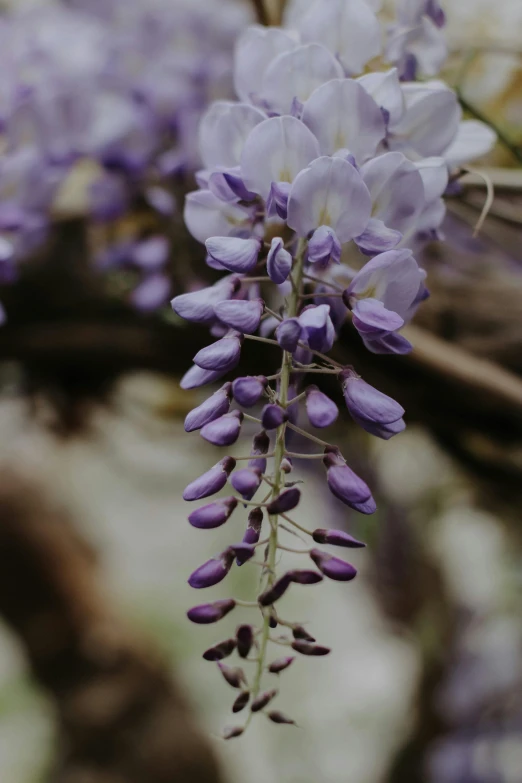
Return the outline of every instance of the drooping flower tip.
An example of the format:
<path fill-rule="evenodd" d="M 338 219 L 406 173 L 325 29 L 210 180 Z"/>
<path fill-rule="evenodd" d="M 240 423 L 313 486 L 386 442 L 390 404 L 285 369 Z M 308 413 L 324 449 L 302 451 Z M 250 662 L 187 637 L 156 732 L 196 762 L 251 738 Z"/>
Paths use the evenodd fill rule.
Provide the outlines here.
<path fill-rule="evenodd" d="M 261 594 L 258 598 L 259 605 L 263 607 L 270 606 L 282 597 L 290 585 L 292 581 L 289 575 L 286 574 L 281 577 L 270 587 Z"/>
<path fill-rule="evenodd" d="M 391 398 L 368 384 L 361 378 L 352 372 L 348 371 L 341 374 L 342 389 L 348 410 L 354 421 L 369 433 L 386 440 L 405 429 L 405 424 L 403 419 L 404 409 L 401 405 Z"/>
<path fill-rule="evenodd" d="M 355 474 L 346 464 L 337 448 L 325 448 L 325 455 L 323 461 L 327 470 L 327 483 L 330 490 L 338 499 L 355 510 L 367 514 L 372 514 L 377 508 L 367 484 Z"/>
<path fill-rule="evenodd" d="M 244 727 L 235 726 L 237 727 L 227 727 L 224 731 L 222 737 L 226 740 L 239 737 L 244 733 Z"/>
<path fill-rule="evenodd" d="M 197 624 L 210 624 L 218 621 L 222 619 L 235 608 L 236 602 L 232 599 L 224 599 L 214 602 L 201 605 L 194 607 L 187 612 L 188 619 Z"/>
<path fill-rule="evenodd" d="M 224 373 L 229 371 L 235 367 L 239 361 L 241 350 L 241 341 L 236 332 L 233 332 L 199 351 L 194 358 L 194 363 L 202 369 Z"/>
<path fill-rule="evenodd" d="M 311 570 L 305 569 L 294 569 L 296 570 L 289 571 L 287 575 L 290 581 L 297 584 L 306 585 L 310 585 L 319 583 L 324 580 L 321 574 Z"/>
<path fill-rule="evenodd" d="M 357 571 L 354 566 L 334 556 L 316 549 L 312 549 L 310 553 L 310 557 L 322 573 L 331 579 L 338 581 L 350 581 L 355 578 Z"/>
<path fill-rule="evenodd" d="M 301 338 L 302 328 L 298 318 L 287 318 L 278 325 L 275 331 L 275 336 L 279 344 L 283 350 L 293 353 L 296 351 L 299 342 Z"/>
<path fill-rule="evenodd" d="M 298 639 L 303 640 L 309 642 L 314 642 L 317 640 L 309 634 L 303 626 L 298 625 L 292 628 L 292 634 L 294 639 Z"/>
<path fill-rule="evenodd" d="M 294 725 L 295 727 L 296 723 L 292 719 L 286 716 L 282 713 L 278 711 L 272 711 L 267 714 L 268 718 L 273 722 L 277 724 Z"/>
<path fill-rule="evenodd" d="M 264 303 L 262 299 L 246 300 L 235 299 L 218 303 L 214 308 L 216 317 L 225 325 L 241 333 L 248 334 L 252 334 L 258 329 L 264 309 Z"/>
<path fill-rule="evenodd" d="M 244 273 L 249 272 L 256 266 L 261 244 L 259 240 L 255 239 L 244 239 L 229 237 L 212 237 L 206 240 L 205 245 L 209 256 L 219 263 L 225 268 L 233 272 Z"/>

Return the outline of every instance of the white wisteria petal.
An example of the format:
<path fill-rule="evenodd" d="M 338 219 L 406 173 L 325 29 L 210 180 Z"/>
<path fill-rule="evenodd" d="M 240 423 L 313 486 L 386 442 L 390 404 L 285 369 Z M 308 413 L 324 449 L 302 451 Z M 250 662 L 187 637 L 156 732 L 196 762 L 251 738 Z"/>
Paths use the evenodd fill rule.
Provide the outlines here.
<path fill-rule="evenodd" d="M 390 124 L 395 124 L 400 120 L 405 110 L 405 102 L 397 69 L 393 68 L 385 72 L 374 72 L 366 74 L 358 78 L 357 80 L 374 100 L 388 115 Z"/>
<path fill-rule="evenodd" d="M 250 233 L 248 230 L 251 225 L 252 211 L 235 204 L 223 202 L 207 190 L 200 190 L 187 194 L 184 209 L 184 221 L 189 231 L 195 239 L 203 243 L 210 237 L 219 236 L 238 236 Z"/>
<path fill-rule="evenodd" d="M 256 126 L 250 134 L 244 146 L 241 158 L 241 170 L 245 184 L 249 190 L 259 194 L 266 200 L 270 192 L 272 182 L 293 182 L 298 173 L 307 167 L 309 163 L 320 155 L 319 145 L 314 135 L 300 120 L 291 116 L 270 118 Z"/>
<path fill-rule="evenodd" d="M 497 139 L 496 133 L 486 124 L 476 120 L 465 120 L 460 123 L 456 136 L 448 148 L 442 153 L 448 166 L 452 168 L 467 162 L 481 157 L 489 153 L 495 144 Z"/>
<path fill-rule="evenodd" d="M 361 169 L 361 175 L 370 192 L 373 204 L 372 209 L 372 216 L 384 222 L 387 227 L 407 234 L 414 226 L 415 222 L 425 205 L 425 194 L 422 176 L 413 163 L 400 153 L 392 152 L 377 157 L 364 164 Z"/>
<path fill-rule="evenodd" d="M 201 157 L 205 166 L 209 168 L 216 166 L 223 167 L 233 167 L 239 164 L 244 143 L 250 132 L 256 125 L 266 119 L 266 115 L 262 111 L 249 104 L 218 101 L 211 105 L 203 117 L 199 129 L 199 146 Z"/>
<path fill-rule="evenodd" d="M 363 233 L 368 223 L 371 213 L 371 199 L 370 194 L 359 173 L 350 163 L 343 159 L 324 156 L 314 161 L 310 166 L 299 174 L 292 185 L 289 198 L 287 224 L 303 237 L 321 226 L 330 226 L 342 244 Z"/>
<path fill-rule="evenodd" d="M 340 64 L 332 54 L 322 45 L 315 43 L 311 43 L 300 46 L 292 51 L 281 54 L 273 60 L 265 72 L 261 94 L 262 99 L 268 103 L 271 108 L 281 113 L 289 113 L 294 97 L 302 103 L 307 100 L 316 88 L 328 81 L 343 76 L 343 70 Z"/>
<path fill-rule="evenodd" d="M 381 52 L 381 29 L 375 13 L 364 0 L 316 0 L 308 11 L 296 25 L 304 41 L 319 42 L 337 57 L 349 74 L 360 74 L 367 63 Z"/>
<path fill-rule="evenodd" d="M 272 61 L 281 53 L 292 50 L 298 45 L 298 41 L 288 33 L 278 28 L 252 25 L 241 34 L 236 43 L 234 61 L 234 87 L 239 98 L 244 101 L 249 101 L 260 93 L 264 73 Z"/>

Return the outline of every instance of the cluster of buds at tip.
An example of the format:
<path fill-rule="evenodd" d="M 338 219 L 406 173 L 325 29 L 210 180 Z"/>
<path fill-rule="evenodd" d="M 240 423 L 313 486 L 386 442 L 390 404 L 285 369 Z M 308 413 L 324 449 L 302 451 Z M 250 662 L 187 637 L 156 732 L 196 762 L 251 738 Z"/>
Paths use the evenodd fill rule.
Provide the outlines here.
<path fill-rule="evenodd" d="M 173 298 L 172 309 L 185 320 L 210 327 L 214 342 L 199 351 L 180 385 L 193 390 L 218 381 L 224 384 L 186 416 L 185 427 L 216 446 L 231 447 L 254 420 L 257 424 L 249 454 L 225 457 L 187 486 L 183 497 L 189 502 L 211 497 L 226 488 L 226 494 L 190 512 L 189 523 L 199 529 L 234 528 L 228 546 L 193 572 L 188 583 L 201 590 L 224 580 L 231 569 L 246 564 L 261 569 L 260 589 L 254 600 L 231 599 L 194 607 L 187 615 L 195 623 L 215 623 L 239 605 L 257 613 L 258 621 L 238 625 L 235 635 L 207 650 L 205 659 L 216 661 L 226 681 L 241 692 L 232 706 L 235 713 L 250 707 L 250 713 L 264 712 L 277 693 L 265 687 L 265 674 L 280 674 L 294 662 L 293 656 L 267 661 L 273 640 L 304 656 L 321 657 L 330 652 L 301 625 L 287 621 L 280 608 L 291 585 L 314 586 L 326 579 L 350 583 L 358 573 L 356 567 L 322 546 L 357 550 L 365 545 L 345 530 L 308 529 L 295 519 L 304 504 L 299 471 L 300 459 L 318 459 L 333 499 L 361 514 L 373 514 L 377 508 L 370 487 L 351 467 L 327 433 L 340 417 L 339 405 L 321 387 L 320 380 L 328 375 L 356 426 L 385 441 L 405 429 L 403 406 L 366 382 L 352 366 L 341 365 L 328 355 L 344 323 L 353 327 L 368 350 L 375 354 L 406 354 L 412 347 L 400 331 L 428 295 L 425 277 L 413 254 L 422 236 L 436 236 L 445 211 L 442 199 L 452 166 L 464 161 L 468 125 L 461 123 L 456 95 L 442 84 L 402 84 L 397 70 L 363 74 L 367 62 L 379 53 L 379 25 L 372 9 L 346 11 L 344 0 L 316 1 L 298 24 L 298 31 L 256 27 L 247 29 L 236 46 L 235 81 L 239 102 L 215 102 L 202 119 L 199 138 L 204 169 L 196 175 L 199 189 L 187 196 L 184 215 L 189 232 L 206 247 L 208 265 L 223 275 L 214 285 Z M 266 342 L 280 359 L 278 372 L 233 377 L 243 352 L 256 349 L 254 340 Z M 418 31 L 443 20 L 438 4 L 417 0 L 401 10 L 401 24 Z M 305 559 L 300 567 L 281 571 L 279 554 L 284 554 L 283 538 L 293 526 L 318 545 L 298 551 Z M 296 453 L 289 448 L 294 429 L 309 439 L 315 452 Z M 273 723 L 292 724 L 292 720 L 273 708 L 265 714 Z M 473 127 L 474 151 L 488 145 L 476 123 Z M 246 669 L 225 665 L 220 659 L 236 653 Z M 276 627 L 288 635 L 277 641 L 270 637 Z M 227 729 L 226 738 L 240 736 L 242 728 Z M 405 35 L 398 61 L 408 54 Z M 248 521 L 235 524 L 246 508 Z"/>

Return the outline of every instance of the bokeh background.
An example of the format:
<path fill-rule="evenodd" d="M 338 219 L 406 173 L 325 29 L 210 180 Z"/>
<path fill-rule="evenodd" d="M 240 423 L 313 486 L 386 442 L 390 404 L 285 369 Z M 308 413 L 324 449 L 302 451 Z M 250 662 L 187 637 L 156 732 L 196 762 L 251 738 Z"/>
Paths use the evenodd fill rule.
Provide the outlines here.
<path fill-rule="evenodd" d="M 16 617 L 20 607 L 31 613 L 30 559 L 17 556 L 10 537 L 56 516 L 58 541 L 73 537 L 79 544 L 103 608 L 154 654 L 183 691 L 221 763 L 226 783 L 521 783 L 522 779 L 522 391 L 522 5 L 519 0 L 462 0 L 446 3 L 450 55 L 445 75 L 472 110 L 492 120 L 512 145 L 501 144 L 481 166 L 496 186 L 495 202 L 479 237 L 472 234 L 486 195 L 481 177 L 471 176 L 449 204 L 445 243 L 431 243 L 423 256 L 433 296 L 412 326 L 416 350 L 410 358 L 366 357 L 351 334 L 344 335 L 338 354 L 406 405 L 408 430 L 393 441 L 375 444 L 342 419 L 334 436 L 377 493 L 379 513 L 364 521 L 334 505 L 312 463 L 305 468 L 310 502 L 302 505 L 303 524 L 341 526 L 370 543 L 356 559 L 361 576 L 348 587 L 333 582 L 285 596 L 286 614 L 303 620 L 334 652 L 319 661 L 302 659 L 284 675 L 281 705 L 300 722 L 297 730 L 260 721 L 239 741 L 225 743 L 215 738 L 229 719 L 231 691 L 200 654 L 222 632 L 189 624 L 184 613 L 195 602 L 185 579 L 197 565 L 223 547 L 223 531 L 201 532 L 188 526 L 182 488 L 216 458 L 215 449 L 184 433 L 182 420 L 200 393 L 181 393 L 177 383 L 205 336 L 176 323 L 165 304 L 182 287 L 197 285 L 205 273 L 201 251 L 184 235 L 179 210 L 197 164 L 194 127 L 208 100 L 231 94 L 230 69 L 234 36 L 255 17 L 247 1 L 136 0 L 121 2 L 19 0 L 2 3 L 0 60 L 1 130 L 6 140 L 0 165 L 0 239 L 16 249 L 16 276 L 10 254 L 0 242 L 1 300 L 10 316 L 0 331 L 0 568 L 0 586 L 11 593 L 0 599 L 0 782 L 122 783 L 128 778 L 91 776 L 83 770 L 58 779 L 55 757 L 67 758 L 62 736 L 69 712 L 48 695 L 46 666 L 34 676 L 28 657 L 52 649 L 61 629 L 43 616 L 36 641 Z M 56 142 L 59 172 L 37 171 L 50 184 L 31 207 L 40 220 L 15 230 L 1 213 L 14 188 L 25 188 L 18 205 L 35 193 L 31 134 L 35 127 L 31 111 L 9 114 L 10 89 L 28 83 L 51 105 L 46 131 L 49 144 Z M 100 142 L 71 166 L 59 130 L 79 126 L 67 111 L 71 75 L 90 95 L 110 97 L 78 124 L 100 122 Z M 159 129 L 124 136 L 141 118 L 127 113 L 131 93 L 163 118 Z M 124 147 L 137 168 L 113 160 L 103 125 L 114 121 L 127 141 Z M 247 569 L 234 570 L 221 593 L 249 596 L 255 588 Z M 246 369 L 259 372 L 267 356 L 253 353 Z M 28 536 L 45 561 L 50 583 L 57 565 Z M 54 95 L 45 92 L 51 74 L 61 85 Z M 11 152 L 12 135 L 24 147 L 20 155 Z M 288 8 L 289 18 L 307 3 L 303 0 Z M 72 617 L 78 599 L 70 593 Z"/>

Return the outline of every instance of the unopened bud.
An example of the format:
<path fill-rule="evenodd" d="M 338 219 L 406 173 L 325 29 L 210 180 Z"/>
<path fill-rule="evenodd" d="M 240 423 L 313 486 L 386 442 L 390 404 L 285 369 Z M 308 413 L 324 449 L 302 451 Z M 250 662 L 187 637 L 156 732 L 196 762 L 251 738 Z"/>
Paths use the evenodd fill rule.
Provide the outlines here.
<path fill-rule="evenodd" d="M 210 624 L 218 621 L 225 617 L 228 613 L 234 609 L 236 605 L 235 599 L 224 599 L 214 602 L 201 605 L 194 607 L 187 612 L 188 619 L 197 624 Z"/>
<path fill-rule="evenodd" d="M 295 626 L 292 630 L 293 635 L 294 639 L 298 640 L 302 640 L 310 642 L 316 642 L 315 638 L 310 635 L 303 626 Z"/>
<path fill-rule="evenodd" d="M 271 587 L 259 596 L 258 601 L 261 606 L 269 606 L 282 597 L 288 588 L 292 580 L 290 579 L 288 574 L 285 574 Z"/>
<path fill-rule="evenodd" d="M 257 712 L 263 709 L 267 706 L 278 693 L 277 689 L 272 689 L 274 690 L 267 691 L 261 694 L 252 702 L 251 709 L 252 712 Z"/>
<path fill-rule="evenodd" d="M 285 491 L 267 505 L 267 513 L 270 515 L 282 514 L 292 510 L 298 505 L 300 498 L 300 490 L 296 488 L 292 488 Z"/>
<path fill-rule="evenodd" d="M 239 667 L 231 667 L 225 664 L 218 662 L 218 666 L 224 678 L 231 687 L 240 688 L 242 684 L 246 684 L 246 677 L 244 671 Z"/>
<path fill-rule="evenodd" d="M 236 646 L 236 639 L 228 639 L 208 649 L 203 655 L 203 659 L 210 661 L 219 661 L 229 656 L 234 650 Z"/>
<path fill-rule="evenodd" d="M 288 656 L 277 659 L 270 664 L 268 668 L 269 673 L 278 674 L 290 666 L 295 659 L 296 658 L 292 656 Z"/>
<path fill-rule="evenodd" d="M 282 713 L 278 711 L 272 711 L 267 714 L 269 719 L 273 722 L 277 724 L 296 725 L 294 721 Z"/>
<path fill-rule="evenodd" d="M 320 645 L 316 645 L 310 642 L 302 640 L 295 640 L 291 645 L 294 650 L 304 655 L 313 656 L 321 656 L 329 654 L 332 651 L 328 648 Z"/>
<path fill-rule="evenodd" d="M 362 542 L 358 541 L 345 531 L 325 529 L 316 529 L 312 534 L 313 539 L 316 543 L 323 544 L 327 544 L 352 548 L 357 548 L 367 546 Z"/>
<path fill-rule="evenodd" d="M 247 704 L 250 698 L 250 691 L 242 691 L 235 700 L 232 708 L 232 712 L 235 713 L 242 711 Z"/>
<path fill-rule="evenodd" d="M 252 626 L 248 625 L 242 625 L 237 628 L 236 635 L 237 651 L 240 657 L 245 658 L 249 655 L 251 649 L 254 641 L 254 635 Z"/>
<path fill-rule="evenodd" d="M 229 739 L 238 737 L 242 735 L 244 731 L 244 727 L 229 727 L 224 730 L 223 735 L 223 739 L 227 740 Z"/>

